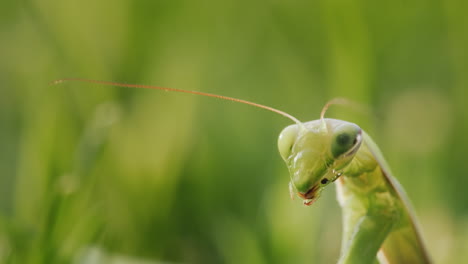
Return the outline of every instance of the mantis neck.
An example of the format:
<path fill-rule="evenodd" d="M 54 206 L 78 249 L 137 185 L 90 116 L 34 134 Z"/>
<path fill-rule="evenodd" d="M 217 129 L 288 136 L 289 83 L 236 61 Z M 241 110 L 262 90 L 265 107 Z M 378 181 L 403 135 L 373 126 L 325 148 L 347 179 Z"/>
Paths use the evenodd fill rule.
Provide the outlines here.
<path fill-rule="evenodd" d="M 343 170 L 343 178 L 338 184 L 346 182 L 346 185 L 343 190 L 343 194 L 349 193 L 350 195 L 365 196 L 382 189 L 387 189 L 387 182 L 383 176 L 381 169 L 376 159 L 370 150 L 368 143 L 370 139 L 368 135 L 363 131 L 363 141 L 360 148 L 353 159 Z"/>

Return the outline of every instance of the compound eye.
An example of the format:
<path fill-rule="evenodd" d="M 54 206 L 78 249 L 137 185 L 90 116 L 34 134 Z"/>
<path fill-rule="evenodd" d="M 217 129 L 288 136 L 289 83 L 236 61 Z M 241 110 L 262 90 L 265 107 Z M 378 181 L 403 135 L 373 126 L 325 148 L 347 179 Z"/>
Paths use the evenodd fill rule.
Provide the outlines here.
<path fill-rule="evenodd" d="M 351 135 L 348 134 L 350 133 L 341 133 L 343 134 L 339 134 L 336 138 L 336 143 L 341 146 L 349 146 L 350 144 L 351 139 Z"/>
<path fill-rule="evenodd" d="M 335 132 L 335 136 L 332 141 L 331 152 L 335 158 L 347 152 L 353 148 L 358 142 L 361 131 L 359 127 L 353 124 L 349 124 L 347 125 L 343 125 L 338 128 Z"/>
<path fill-rule="evenodd" d="M 280 134 L 280 135 L 278 139 L 278 147 L 281 157 L 286 161 L 289 157 L 291 155 L 292 149 L 297 138 L 299 129 L 297 125 L 293 125 L 286 127 Z"/>

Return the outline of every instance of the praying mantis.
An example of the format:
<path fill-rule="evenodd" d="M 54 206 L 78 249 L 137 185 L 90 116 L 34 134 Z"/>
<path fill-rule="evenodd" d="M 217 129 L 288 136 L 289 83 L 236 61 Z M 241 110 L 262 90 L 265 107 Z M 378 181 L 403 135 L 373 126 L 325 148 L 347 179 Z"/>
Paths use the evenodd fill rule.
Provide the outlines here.
<path fill-rule="evenodd" d="M 290 172 L 290 180 L 289 187 L 291 194 L 299 196 L 305 205 L 312 205 L 319 197 L 322 191 L 332 183 L 336 182 L 338 201 L 343 211 L 343 229 L 341 254 L 338 263 L 342 264 L 391 263 L 431 263 L 422 239 L 414 212 L 404 190 L 393 176 L 381 152 L 370 136 L 357 125 L 346 121 L 324 117 L 329 106 L 338 101 L 332 101 L 325 105 L 318 120 L 303 123 L 290 114 L 271 107 L 240 99 L 202 92 L 135 84 L 127 84 L 112 82 L 82 79 L 62 79 L 52 82 L 56 84 L 72 81 L 133 88 L 142 88 L 194 94 L 232 101 L 257 107 L 279 114 L 295 122 L 281 132 L 278 141 L 278 149 Z"/>

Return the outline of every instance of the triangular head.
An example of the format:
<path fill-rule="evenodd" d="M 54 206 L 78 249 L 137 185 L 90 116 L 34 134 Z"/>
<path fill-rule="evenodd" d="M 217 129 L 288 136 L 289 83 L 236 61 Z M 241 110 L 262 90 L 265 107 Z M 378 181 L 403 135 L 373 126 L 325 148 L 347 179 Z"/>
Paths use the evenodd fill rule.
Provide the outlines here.
<path fill-rule="evenodd" d="M 360 146 L 362 141 L 362 131 L 360 127 L 352 123 L 340 120 L 324 118 L 305 123 L 291 125 L 285 128 L 281 133 L 278 140 L 278 146 L 280 154 L 287 165 L 290 173 L 290 190 L 298 193 L 296 194 L 304 200 L 304 204 L 309 205 L 313 203 L 320 195 L 323 189 L 330 183 L 334 181 L 342 174 L 341 169 L 350 163 Z"/>

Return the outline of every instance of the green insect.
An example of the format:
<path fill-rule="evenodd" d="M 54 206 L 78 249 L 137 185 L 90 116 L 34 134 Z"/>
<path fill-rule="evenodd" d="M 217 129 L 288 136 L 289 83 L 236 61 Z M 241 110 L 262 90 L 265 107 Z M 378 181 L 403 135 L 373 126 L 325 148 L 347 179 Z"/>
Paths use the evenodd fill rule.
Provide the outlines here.
<path fill-rule="evenodd" d="M 304 123 L 284 112 L 270 107 L 239 99 L 201 92 L 151 86 L 79 79 L 63 79 L 53 82 L 57 84 L 67 81 L 75 81 L 134 88 L 145 88 L 201 95 L 247 104 L 274 112 L 290 119 L 296 123 L 287 127 L 281 133 L 278 140 L 279 151 L 290 172 L 290 190 L 292 195 L 296 194 L 303 199 L 305 205 L 310 205 L 316 201 L 324 189 L 331 183 L 336 181 L 338 200 L 343 212 L 343 231 L 341 256 L 338 262 L 343 264 L 388 263 L 431 263 L 423 243 L 413 211 L 404 191 L 392 174 L 378 147 L 373 141 L 358 125 L 340 120 L 323 117 L 330 103 L 326 105 L 322 111 L 320 119 Z"/>
<path fill-rule="evenodd" d="M 280 154 L 288 166 L 291 178 L 290 189 L 304 199 L 304 204 L 309 205 L 316 201 L 323 189 L 332 182 L 337 181 L 338 200 L 343 212 L 343 226 L 342 249 L 339 263 L 375 263 L 377 254 L 379 263 L 431 263 L 424 246 L 413 211 L 404 191 L 392 174 L 379 149 L 373 141 L 360 127 L 355 124 L 340 120 L 323 118 L 323 113 L 320 119 L 304 123 L 300 123 L 286 127 L 281 133 L 278 142 Z"/>

